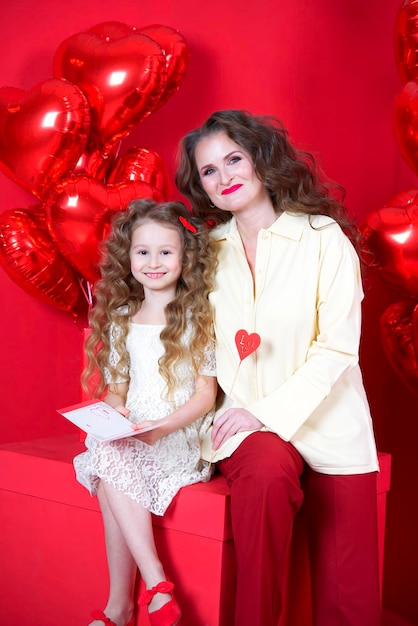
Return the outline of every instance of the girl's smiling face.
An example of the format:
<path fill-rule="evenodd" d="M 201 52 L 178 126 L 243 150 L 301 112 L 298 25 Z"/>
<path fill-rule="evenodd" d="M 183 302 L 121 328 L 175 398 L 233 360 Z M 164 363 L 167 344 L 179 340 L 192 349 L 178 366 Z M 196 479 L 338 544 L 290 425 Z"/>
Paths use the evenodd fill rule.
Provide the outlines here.
<path fill-rule="evenodd" d="M 137 226 L 133 232 L 130 251 L 131 271 L 135 279 L 144 286 L 144 290 L 159 291 L 170 291 L 174 295 L 177 283 L 182 273 L 183 248 L 179 232 L 173 228 L 168 227 L 156 222 L 149 221 Z"/>
<path fill-rule="evenodd" d="M 212 203 L 219 208 L 234 213 L 252 207 L 269 198 L 267 191 L 255 172 L 251 157 L 245 150 L 229 138 L 227 134 L 222 131 L 202 138 L 195 147 L 195 159 L 202 186 Z"/>

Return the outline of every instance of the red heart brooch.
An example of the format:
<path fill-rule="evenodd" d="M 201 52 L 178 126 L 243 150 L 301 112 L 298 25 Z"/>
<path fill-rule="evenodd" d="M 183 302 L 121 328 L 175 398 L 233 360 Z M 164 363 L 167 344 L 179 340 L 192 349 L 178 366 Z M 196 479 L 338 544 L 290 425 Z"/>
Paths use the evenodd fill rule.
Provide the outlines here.
<path fill-rule="evenodd" d="M 235 337 L 235 341 L 236 345 L 239 355 L 241 361 L 243 360 L 255 351 L 260 345 L 261 339 L 258 333 L 253 333 L 249 334 L 246 330 L 242 329 L 237 331 Z"/>

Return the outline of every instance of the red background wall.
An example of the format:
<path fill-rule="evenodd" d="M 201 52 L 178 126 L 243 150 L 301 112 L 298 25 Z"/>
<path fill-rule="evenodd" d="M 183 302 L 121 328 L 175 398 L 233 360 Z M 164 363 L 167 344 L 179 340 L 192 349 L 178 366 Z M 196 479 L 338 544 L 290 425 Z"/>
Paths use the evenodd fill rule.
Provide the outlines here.
<path fill-rule="evenodd" d="M 256 4 L 219 0 L 197 5 L 195 0 L 100 0 L 69 0 L 65 4 L 50 0 L 21 0 L 15 3 L 3 3 L 0 12 L 0 85 L 27 89 L 52 76 L 52 58 L 59 44 L 66 38 L 103 21 L 116 20 L 139 27 L 157 23 L 175 27 L 185 36 L 191 53 L 190 66 L 180 90 L 170 101 L 133 131 L 123 143 L 123 151 L 132 145 L 151 147 L 161 153 L 172 179 L 177 142 L 186 131 L 200 123 L 212 110 L 224 108 L 242 108 L 281 117 L 296 143 L 318 154 L 326 174 L 347 188 L 347 205 L 360 224 L 368 213 L 381 207 L 398 192 L 418 185 L 415 177 L 401 159 L 393 137 L 391 117 L 394 97 L 401 87 L 393 55 L 393 27 L 401 1 L 305 0 L 259 0 Z M 55 435 L 73 431 L 55 409 L 78 401 L 82 332 L 69 314 L 58 312 L 28 295 L 0 270 L 1 336 L 0 383 L 1 387 L 0 442 L 7 442 Z M 362 362 L 366 386 L 374 417 L 379 449 L 393 454 L 392 488 L 388 501 L 384 606 L 418 625 L 417 573 L 418 553 L 418 525 L 416 448 L 418 396 L 411 393 L 393 372 L 384 356 L 378 330 L 378 320 L 385 308 L 399 297 L 371 279 L 366 284 Z M 0 173 L 0 211 L 33 205 L 34 198 Z"/>

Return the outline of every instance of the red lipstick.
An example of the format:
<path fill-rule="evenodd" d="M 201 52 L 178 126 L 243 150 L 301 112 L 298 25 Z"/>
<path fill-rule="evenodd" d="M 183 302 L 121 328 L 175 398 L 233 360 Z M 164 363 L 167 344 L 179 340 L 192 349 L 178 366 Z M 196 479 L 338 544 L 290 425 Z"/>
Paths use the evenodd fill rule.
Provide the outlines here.
<path fill-rule="evenodd" d="M 242 184 L 237 184 L 223 190 L 221 194 L 222 195 L 227 195 L 232 193 L 239 189 L 241 186 L 242 188 Z"/>

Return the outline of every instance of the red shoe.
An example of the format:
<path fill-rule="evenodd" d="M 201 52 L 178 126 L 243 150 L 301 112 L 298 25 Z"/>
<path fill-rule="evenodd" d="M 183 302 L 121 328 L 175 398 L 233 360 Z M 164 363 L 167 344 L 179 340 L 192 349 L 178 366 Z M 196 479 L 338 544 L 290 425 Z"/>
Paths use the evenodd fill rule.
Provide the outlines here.
<path fill-rule="evenodd" d="M 104 612 L 100 610 L 93 610 L 91 613 L 91 617 L 95 620 L 100 620 L 104 622 L 107 626 L 116 626 L 116 624 L 107 616 L 106 616 Z M 134 626 L 134 616 L 129 623 L 128 626 Z"/>
<path fill-rule="evenodd" d="M 100 610 L 93 610 L 91 613 L 91 617 L 95 620 L 99 620 L 103 621 L 106 625 L 111 626 L 116 626 L 116 625 L 110 618 L 106 616 L 104 612 Z"/>
<path fill-rule="evenodd" d="M 138 603 L 141 606 L 148 606 L 157 593 L 171 593 L 172 598 L 159 609 L 151 613 L 148 611 L 150 626 L 175 626 L 179 623 L 181 616 L 181 610 L 174 597 L 172 591 L 174 587 L 173 583 L 169 581 L 162 581 L 150 590 L 146 590 L 140 597 Z"/>

